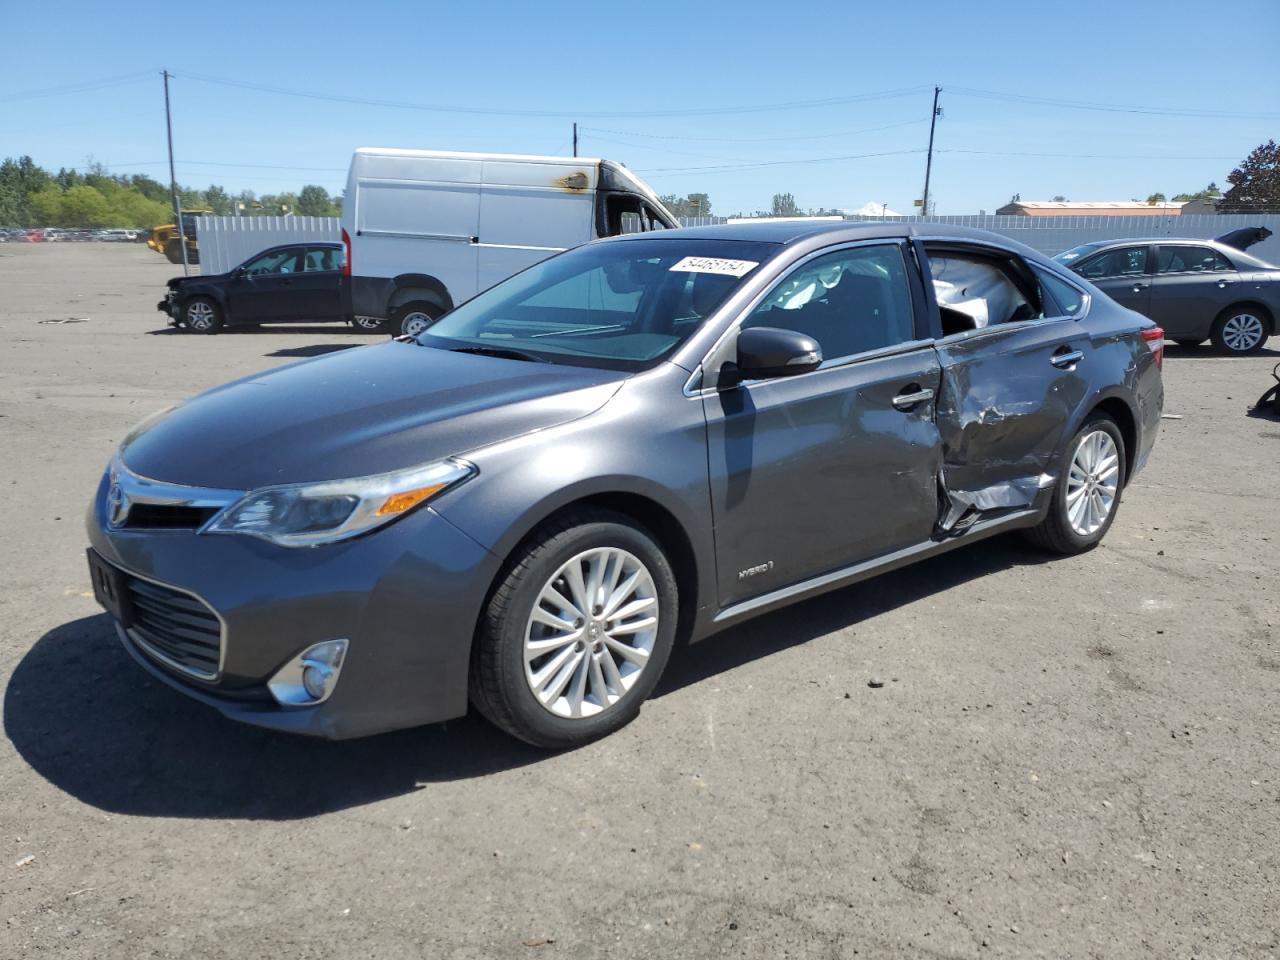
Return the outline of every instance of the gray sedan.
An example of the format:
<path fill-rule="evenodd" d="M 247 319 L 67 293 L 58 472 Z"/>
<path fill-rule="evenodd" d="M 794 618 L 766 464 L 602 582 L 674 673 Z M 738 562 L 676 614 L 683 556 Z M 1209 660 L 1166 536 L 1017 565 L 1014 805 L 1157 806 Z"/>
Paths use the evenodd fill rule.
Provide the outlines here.
<path fill-rule="evenodd" d="M 1044 548 L 1069 555 L 1094 548 L 1115 521 L 1124 488 L 1150 455 L 1162 409 L 1162 330 L 1048 259 L 990 234 L 929 225 L 773 223 L 678 230 L 594 242 L 535 265 L 466 303 L 417 336 L 329 355 L 227 384 L 149 419 L 127 436 L 104 473 L 87 518 L 91 580 L 127 651 L 157 678 L 240 721 L 301 733 L 341 738 L 458 717 L 472 705 L 505 731 L 544 748 L 571 747 L 615 730 L 636 716 L 680 639 L 696 641 L 750 617 L 1006 531 L 1023 530 Z"/>
<path fill-rule="evenodd" d="M 1232 356 L 1259 352 L 1268 337 L 1276 333 L 1276 319 L 1280 314 L 1280 269 L 1237 249 L 1216 241 L 1162 238 L 1137 240 L 1120 240 L 1085 244 L 1059 254 L 1054 259 L 1093 283 L 1118 302 L 1151 318 L 1163 327 L 1170 339 L 1185 347 L 1194 347 L 1209 339 L 1219 351 Z"/>

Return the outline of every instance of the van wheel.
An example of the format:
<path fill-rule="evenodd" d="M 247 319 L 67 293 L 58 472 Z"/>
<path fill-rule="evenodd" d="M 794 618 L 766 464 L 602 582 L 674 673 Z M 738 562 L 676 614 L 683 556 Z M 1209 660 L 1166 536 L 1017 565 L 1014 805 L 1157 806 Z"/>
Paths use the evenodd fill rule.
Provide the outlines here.
<path fill-rule="evenodd" d="M 417 336 L 432 326 L 444 312 L 438 305 L 425 301 L 412 301 L 395 309 L 392 315 L 391 331 L 393 335 Z"/>
<path fill-rule="evenodd" d="M 650 535 L 625 517 L 607 511 L 581 511 L 546 525 L 519 549 L 493 594 L 477 631 L 470 674 L 471 701 L 486 718 L 511 735 L 541 748 L 562 749 L 579 746 L 615 731 L 635 718 L 658 682 L 673 645 L 678 613 L 677 585 L 669 561 Z"/>
<path fill-rule="evenodd" d="M 222 327 L 224 323 L 224 318 L 221 310 L 217 303 L 211 299 L 204 297 L 197 297 L 187 302 L 182 311 L 183 320 L 188 330 L 196 333 L 209 334 L 217 333 Z"/>

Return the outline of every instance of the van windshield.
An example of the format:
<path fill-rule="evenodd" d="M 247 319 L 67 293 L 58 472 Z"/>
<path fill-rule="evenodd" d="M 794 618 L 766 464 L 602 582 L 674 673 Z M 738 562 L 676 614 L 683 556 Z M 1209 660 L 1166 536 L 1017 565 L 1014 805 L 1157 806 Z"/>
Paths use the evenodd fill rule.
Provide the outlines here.
<path fill-rule="evenodd" d="M 638 370 L 657 364 L 691 336 L 746 278 L 777 252 L 779 245 L 771 243 L 699 239 L 657 238 L 592 243 L 548 259 L 510 278 L 460 306 L 416 338 L 421 345 L 445 349 L 481 352 L 566 364 Z"/>

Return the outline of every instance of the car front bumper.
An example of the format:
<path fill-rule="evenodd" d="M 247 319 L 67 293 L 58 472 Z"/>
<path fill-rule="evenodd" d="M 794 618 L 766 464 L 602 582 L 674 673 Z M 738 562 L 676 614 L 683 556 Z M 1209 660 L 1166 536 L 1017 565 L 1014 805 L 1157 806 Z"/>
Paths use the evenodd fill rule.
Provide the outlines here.
<path fill-rule="evenodd" d="M 116 632 L 132 656 L 158 679 L 235 720 L 283 731 L 340 739 L 450 719 L 466 713 L 471 638 L 489 586 L 499 567 L 498 559 L 430 508 L 420 509 L 364 537 L 318 547 L 284 548 L 250 537 L 167 529 L 112 529 L 106 521 L 107 484 L 104 477 L 88 513 L 87 524 L 91 549 L 125 576 L 167 586 L 201 600 L 222 622 L 222 658 L 216 678 L 206 680 L 188 675 L 159 658 L 116 620 Z M 316 642 L 347 638 L 347 653 L 333 693 L 320 704 L 280 706 L 270 694 L 266 683 L 285 665 Z"/>

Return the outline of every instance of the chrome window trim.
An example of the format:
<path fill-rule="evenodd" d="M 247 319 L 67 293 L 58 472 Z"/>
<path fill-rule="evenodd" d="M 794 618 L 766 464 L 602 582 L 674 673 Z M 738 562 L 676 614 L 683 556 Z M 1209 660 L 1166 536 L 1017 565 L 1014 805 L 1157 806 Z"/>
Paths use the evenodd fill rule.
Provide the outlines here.
<path fill-rule="evenodd" d="M 904 271 L 913 269 L 902 250 L 912 239 L 904 235 L 842 242 L 817 249 L 788 264 L 745 303 L 703 355 L 686 381 L 682 391 L 687 397 L 700 396 L 707 391 L 718 392 L 714 387 L 693 388 L 693 383 L 704 375 L 707 362 L 721 347 L 728 338 L 738 330 L 741 324 L 777 286 L 800 268 L 814 259 L 844 250 L 868 246 L 895 246 L 902 256 Z M 807 376 L 831 368 L 827 364 L 842 365 L 885 351 L 924 341 L 907 341 L 884 348 L 833 358 L 824 357 L 821 367 L 799 376 Z M 913 326 L 916 320 L 914 299 L 908 287 L 908 298 L 912 305 Z M 769 378 L 765 380 L 743 381 L 743 384 L 769 382 L 780 378 Z"/>
<path fill-rule="evenodd" d="M 215 616 L 219 624 L 219 655 L 217 671 L 210 675 L 178 663 L 145 641 L 132 629 L 116 625 L 136 646 L 150 657 L 187 676 L 206 682 L 213 683 L 220 679 L 224 669 L 227 644 L 227 623 L 218 610 L 201 595 L 193 590 L 167 583 L 139 573 L 115 561 L 103 559 L 126 575 L 165 589 L 188 596 L 198 601 Z"/>

